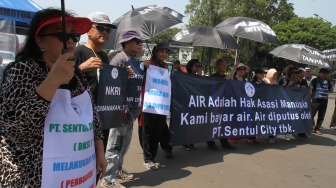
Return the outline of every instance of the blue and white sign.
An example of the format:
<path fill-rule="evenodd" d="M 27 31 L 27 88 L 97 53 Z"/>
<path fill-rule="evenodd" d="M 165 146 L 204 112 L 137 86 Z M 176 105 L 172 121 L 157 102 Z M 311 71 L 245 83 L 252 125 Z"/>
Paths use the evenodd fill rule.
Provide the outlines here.
<path fill-rule="evenodd" d="M 168 72 L 168 70 L 166 69 L 151 65 L 147 70 L 146 79 L 143 107 L 143 112 L 165 115 L 169 115 L 170 111 L 171 89 L 171 83 L 170 78 Z"/>

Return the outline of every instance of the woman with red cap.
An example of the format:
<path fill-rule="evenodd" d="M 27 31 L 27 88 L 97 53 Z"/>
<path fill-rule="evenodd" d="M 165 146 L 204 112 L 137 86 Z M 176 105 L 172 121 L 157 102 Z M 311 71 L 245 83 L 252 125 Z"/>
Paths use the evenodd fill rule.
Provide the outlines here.
<path fill-rule="evenodd" d="M 100 122 L 96 108 L 91 99 L 91 93 L 85 77 L 75 66 L 75 62 L 73 61 L 76 44 L 79 40 L 81 35 L 87 32 L 91 27 L 91 21 L 86 18 L 75 17 L 71 14 L 66 13 L 66 33 L 62 33 L 61 11 L 56 9 L 45 9 L 36 13 L 30 25 L 29 31 L 25 46 L 17 55 L 14 63 L 9 64 L 5 70 L 0 103 L 0 125 L 2 129 L 0 152 L 0 182 L 3 187 L 67 187 L 71 186 L 88 187 L 95 184 L 94 180 L 96 169 L 104 175 L 107 163 L 104 155 Z M 65 38 L 68 52 L 61 54 L 63 46 L 62 39 Z M 86 177 L 85 181 L 78 181 L 81 177 Z"/>

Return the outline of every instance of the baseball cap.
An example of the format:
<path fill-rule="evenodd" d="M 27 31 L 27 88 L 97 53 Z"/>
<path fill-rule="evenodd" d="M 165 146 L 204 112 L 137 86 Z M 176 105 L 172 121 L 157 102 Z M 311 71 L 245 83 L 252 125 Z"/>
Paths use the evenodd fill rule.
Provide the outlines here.
<path fill-rule="evenodd" d="M 254 74 L 262 73 L 266 73 L 266 71 L 260 68 L 258 70 L 257 68 L 254 72 L 256 73 Z"/>
<path fill-rule="evenodd" d="M 139 29 L 133 28 L 129 28 L 124 30 L 121 32 L 121 39 L 119 40 L 119 44 L 120 44 L 127 41 L 132 40 L 134 38 L 136 38 L 140 40 L 144 40 L 143 39 L 141 36 L 139 31 L 137 30 Z"/>
<path fill-rule="evenodd" d="M 90 19 L 92 23 L 103 24 L 113 29 L 115 29 L 118 27 L 110 23 L 110 20 L 108 16 L 106 16 L 108 15 L 102 12 L 100 12 L 96 11 L 98 12 L 94 12 L 90 14 L 89 13 L 88 17 L 86 17 Z"/>
<path fill-rule="evenodd" d="M 311 71 L 311 68 L 309 67 L 307 67 L 303 70 L 307 71 Z"/>
<path fill-rule="evenodd" d="M 91 21 L 87 18 L 83 17 L 74 17 L 66 16 L 65 18 L 66 22 L 72 22 L 75 32 L 81 35 L 87 32 L 91 29 L 92 25 Z M 41 21 L 35 34 L 35 38 L 37 37 L 41 29 L 46 26 L 49 25 L 56 23 L 61 23 L 62 21 L 61 15 L 57 15 L 59 16 L 50 16 Z"/>
<path fill-rule="evenodd" d="M 329 71 L 325 68 L 321 68 L 319 71 L 319 73 L 323 72 L 324 73 L 329 73 Z"/>
<path fill-rule="evenodd" d="M 158 43 L 156 46 L 156 50 L 163 49 L 167 49 L 170 53 L 171 50 L 168 43 Z"/>
<path fill-rule="evenodd" d="M 300 68 L 294 73 L 299 74 L 305 72 L 305 69 L 301 68 Z"/>

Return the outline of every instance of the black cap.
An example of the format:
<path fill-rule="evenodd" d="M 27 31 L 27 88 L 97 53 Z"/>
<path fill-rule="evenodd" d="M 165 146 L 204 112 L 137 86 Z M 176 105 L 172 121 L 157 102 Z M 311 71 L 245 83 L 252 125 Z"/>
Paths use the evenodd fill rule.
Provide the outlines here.
<path fill-rule="evenodd" d="M 255 72 L 255 74 L 262 73 L 266 73 L 266 71 L 260 68 L 261 69 L 257 69 L 253 72 Z"/>
<path fill-rule="evenodd" d="M 180 61 L 179 60 L 175 60 L 174 59 L 173 64 L 180 64 Z"/>
<path fill-rule="evenodd" d="M 324 73 L 329 73 L 329 71 L 325 68 L 321 68 L 319 71 L 319 73 L 323 72 Z"/>
<path fill-rule="evenodd" d="M 169 53 L 171 50 L 168 43 L 158 43 L 156 47 L 156 50 L 163 49 L 168 49 Z"/>

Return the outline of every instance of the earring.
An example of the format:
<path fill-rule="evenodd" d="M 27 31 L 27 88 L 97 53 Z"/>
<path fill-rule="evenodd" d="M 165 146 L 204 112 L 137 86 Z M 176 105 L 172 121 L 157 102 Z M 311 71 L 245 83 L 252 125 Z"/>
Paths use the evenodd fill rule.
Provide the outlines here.
<path fill-rule="evenodd" d="M 41 52 L 44 52 L 46 50 L 42 47 L 40 48 Z"/>

